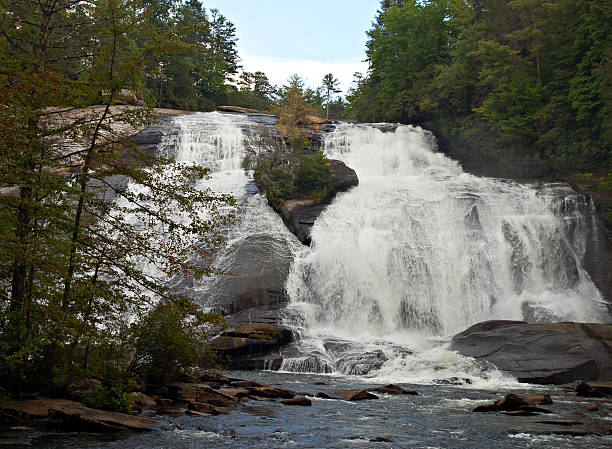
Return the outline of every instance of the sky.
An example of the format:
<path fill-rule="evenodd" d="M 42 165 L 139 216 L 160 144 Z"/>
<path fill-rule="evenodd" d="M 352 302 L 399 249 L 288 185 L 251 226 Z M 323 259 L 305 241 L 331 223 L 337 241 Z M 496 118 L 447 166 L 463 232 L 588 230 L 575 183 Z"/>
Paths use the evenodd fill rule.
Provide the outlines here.
<path fill-rule="evenodd" d="M 250 72 L 263 71 L 274 85 L 284 84 L 291 74 L 297 73 L 306 80 L 306 85 L 315 88 L 320 85 L 323 74 L 332 73 L 340 80 L 340 86 L 345 93 L 352 83 L 354 71 L 365 72 L 367 68 L 365 57 L 366 31 L 370 29 L 381 0 L 307 0 L 303 1 L 287 0 L 202 0 L 208 10 L 215 8 L 237 27 L 238 49 L 244 69 Z"/>

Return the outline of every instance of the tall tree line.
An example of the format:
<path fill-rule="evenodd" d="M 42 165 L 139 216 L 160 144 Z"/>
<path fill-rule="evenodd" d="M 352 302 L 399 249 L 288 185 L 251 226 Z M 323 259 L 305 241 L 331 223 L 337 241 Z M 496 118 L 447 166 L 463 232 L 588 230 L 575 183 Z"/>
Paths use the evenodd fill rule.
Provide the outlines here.
<path fill-rule="evenodd" d="M 126 380 L 157 376 L 148 371 L 156 366 L 168 373 L 176 372 L 177 364 L 195 363 L 198 356 L 190 341 L 200 325 L 217 318 L 201 313 L 195 305 L 169 290 L 166 280 L 175 276 L 196 277 L 218 272 L 208 262 L 214 249 L 223 241 L 219 227 L 232 221 L 232 197 L 215 194 L 204 187 L 208 169 L 182 164 L 137 150 L 128 136 L 151 121 L 151 110 L 146 107 L 118 106 L 126 92 L 143 92 L 158 75 L 176 53 L 194 50 L 200 43 L 188 41 L 164 20 L 165 3 L 139 0 L 1 0 L 0 11 L 0 394 L 27 392 L 57 393 L 80 377 L 94 377 L 104 381 L 109 395 L 121 395 Z M 176 341 L 175 360 L 160 361 L 152 352 L 170 341 L 151 341 L 151 317 L 163 318 L 161 337 Z M 227 22 L 213 13 L 213 20 L 220 24 L 214 51 L 227 72 L 234 53 L 221 44 L 227 41 Z M 165 72 L 167 87 L 173 78 Z M 164 311 L 151 315 L 160 306 Z M 195 9 L 197 1 L 186 5 Z"/>
<path fill-rule="evenodd" d="M 519 171 L 526 175 L 541 175 L 574 171 L 607 171 L 611 164 L 612 98 L 610 94 L 612 81 L 611 9 L 608 0 L 429 0 L 384 0 L 369 35 L 367 55 L 370 66 L 367 75 L 356 79 L 356 84 L 349 96 L 351 114 L 356 118 L 367 121 L 385 120 L 421 124 L 436 131 L 455 153 L 466 158 L 493 158 L 501 162 L 502 172 Z"/>

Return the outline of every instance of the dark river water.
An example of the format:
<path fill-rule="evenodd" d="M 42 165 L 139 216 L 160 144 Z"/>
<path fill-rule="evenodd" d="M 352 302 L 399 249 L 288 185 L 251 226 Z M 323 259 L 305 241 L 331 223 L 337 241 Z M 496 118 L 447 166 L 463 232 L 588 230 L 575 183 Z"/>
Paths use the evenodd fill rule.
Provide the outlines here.
<path fill-rule="evenodd" d="M 313 399 L 312 407 L 290 407 L 274 401 L 250 401 L 241 405 L 228 415 L 197 417 L 159 418 L 155 431 L 142 434 L 123 433 L 115 436 L 44 433 L 17 436 L 25 445 L 13 446 L 45 449 L 92 448 L 136 449 L 255 448 L 552 448 L 597 448 L 612 447 L 612 436 L 578 436 L 549 434 L 551 427 L 556 431 L 569 429 L 533 424 L 536 419 L 580 419 L 570 413 L 583 402 L 576 400 L 575 393 L 556 388 L 522 387 L 512 392 L 530 394 L 551 394 L 554 404 L 549 407 L 555 414 L 532 418 L 508 416 L 496 413 L 475 413 L 470 411 L 479 403 L 490 402 L 510 392 L 506 387 L 503 391 L 472 389 L 462 386 L 402 385 L 419 392 L 419 396 L 401 396 L 381 395 L 379 400 L 352 402 L 337 400 Z M 312 394 L 337 388 L 371 388 L 373 384 L 361 383 L 359 378 L 267 372 L 254 373 L 230 372 L 230 376 L 253 380 Z M 595 416 L 612 424 L 607 406 L 603 404 Z M 374 442 L 380 437 L 390 441 Z"/>

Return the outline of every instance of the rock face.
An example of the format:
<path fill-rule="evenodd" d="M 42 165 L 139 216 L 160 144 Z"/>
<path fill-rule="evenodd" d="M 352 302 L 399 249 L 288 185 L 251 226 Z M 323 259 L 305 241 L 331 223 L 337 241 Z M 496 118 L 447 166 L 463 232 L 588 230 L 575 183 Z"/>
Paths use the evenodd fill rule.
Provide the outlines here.
<path fill-rule="evenodd" d="M 278 312 L 288 301 L 285 290 L 285 283 L 293 260 L 293 256 L 287 242 L 267 235 L 251 235 L 227 248 L 223 256 L 224 264 L 222 268 L 234 274 L 217 278 L 211 288 L 215 297 L 208 300 L 207 305 L 224 315 L 229 324 L 237 326 L 253 323 L 273 324 L 278 322 Z M 186 289 L 185 294 L 189 295 L 190 291 Z"/>
<path fill-rule="evenodd" d="M 520 382 L 543 384 L 559 384 L 571 382 L 578 379 L 594 381 L 612 381 L 612 325 L 602 324 L 562 323 L 547 323 L 531 324 L 515 321 L 489 321 L 477 324 L 453 337 L 450 348 L 464 355 L 489 362 L 517 377 Z"/>
<path fill-rule="evenodd" d="M 95 432 L 115 432 L 124 430 L 139 431 L 146 431 L 151 430 L 154 423 L 154 419 L 115 412 L 110 412 L 93 409 L 80 405 L 70 404 L 72 405 L 60 404 L 49 409 L 49 422 L 52 426 L 63 430 Z"/>
<path fill-rule="evenodd" d="M 212 342 L 212 347 L 219 355 L 222 363 L 233 369 L 262 369 L 267 367 L 258 365 L 266 359 L 256 357 L 264 356 L 277 349 L 292 342 L 294 338 L 292 331 L 284 326 L 268 324 L 254 324 L 241 327 L 231 331 L 226 331 Z M 277 367 L 270 367 L 278 369 L 283 360 L 279 360 Z M 237 384 L 238 388 L 243 386 Z"/>
<path fill-rule="evenodd" d="M 158 146 L 165 135 L 177 134 L 178 130 L 172 119 L 173 115 L 170 114 L 161 116 L 158 121 L 143 129 L 135 135 L 131 137 L 131 141 L 138 146 L 138 148 L 146 154 L 155 154 Z"/>
<path fill-rule="evenodd" d="M 333 178 L 333 188 L 323 199 L 294 199 L 283 202 L 280 206 L 275 208 L 282 218 L 289 230 L 298 237 L 301 242 L 306 245 L 310 245 L 311 241 L 310 233 L 311 229 L 319 215 L 337 194 L 358 185 L 359 181 L 356 172 L 342 162 L 337 160 L 330 160 L 331 169 Z"/>

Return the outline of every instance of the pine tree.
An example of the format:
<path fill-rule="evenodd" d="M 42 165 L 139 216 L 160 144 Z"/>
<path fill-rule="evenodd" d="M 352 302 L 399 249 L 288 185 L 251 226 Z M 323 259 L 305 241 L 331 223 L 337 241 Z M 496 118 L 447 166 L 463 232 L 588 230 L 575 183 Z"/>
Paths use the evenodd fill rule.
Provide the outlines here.
<path fill-rule="evenodd" d="M 326 109 L 326 118 L 329 119 L 329 108 L 330 104 L 333 94 L 340 92 L 339 88 L 338 90 L 339 83 L 338 79 L 334 77 L 332 73 L 329 73 L 323 76 L 321 87 L 325 95 L 326 103 L 325 101 Z"/>

